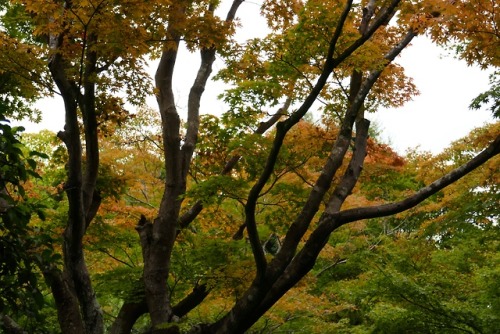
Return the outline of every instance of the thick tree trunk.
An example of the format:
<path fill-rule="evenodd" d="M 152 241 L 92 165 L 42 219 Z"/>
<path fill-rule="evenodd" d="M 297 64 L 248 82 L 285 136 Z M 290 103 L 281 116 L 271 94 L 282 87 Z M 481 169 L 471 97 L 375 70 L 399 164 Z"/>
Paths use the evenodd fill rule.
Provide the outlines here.
<path fill-rule="evenodd" d="M 135 302 L 125 302 L 122 306 L 119 313 L 112 326 L 110 330 L 110 334 L 127 334 L 131 333 L 133 327 L 136 322 L 143 314 L 147 313 L 147 304 L 145 298 L 143 300 Z"/>
<path fill-rule="evenodd" d="M 97 132 L 93 102 L 95 98 L 94 83 L 86 83 L 86 95 L 82 95 L 76 83 L 69 79 L 65 71 L 65 61 L 60 53 L 54 53 L 49 63 L 49 68 L 53 78 L 61 93 L 65 106 L 65 130 L 58 133 L 58 137 L 63 141 L 68 151 L 67 180 L 64 187 L 67 195 L 69 207 L 67 224 L 64 233 L 63 255 L 64 259 L 64 272 L 71 290 L 76 292 L 86 334 L 102 334 L 104 330 L 102 312 L 91 283 L 90 276 L 85 261 L 83 251 L 83 238 L 91 218 L 87 212 L 95 212 L 95 206 L 92 202 L 97 175 L 98 163 L 98 149 L 96 145 Z M 82 158 L 83 154 L 77 112 L 78 104 L 84 116 L 84 127 L 86 134 L 86 139 L 90 141 L 87 151 L 88 156 L 85 179 L 83 176 L 82 165 Z M 51 37 L 50 49 L 57 51 L 63 40 L 63 35 Z M 92 64 L 90 64 L 90 72 L 86 74 L 88 80 L 92 75 Z M 95 139 L 90 138 L 95 135 Z"/>
<path fill-rule="evenodd" d="M 70 286 L 65 275 L 55 268 L 43 268 L 43 274 L 50 288 L 56 304 L 59 325 L 62 333 L 68 333 L 81 334 L 85 333 L 83 322 L 78 305 L 78 300 L 74 291 L 70 287 Z"/>
<path fill-rule="evenodd" d="M 169 12 L 170 18 L 166 33 L 166 42 L 155 77 L 156 88 L 158 89 L 157 100 L 162 121 L 162 132 L 166 175 L 165 188 L 158 215 L 153 224 L 139 229 L 144 260 L 144 281 L 146 298 L 154 333 L 165 333 L 177 331 L 175 326 L 165 329 L 157 328 L 171 321 L 173 315 L 167 283 L 169 272 L 171 254 L 180 225 L 179 214 L 183 196 L 186 190 L 187 177 L 191 161 L 196 144 L 199 130 L 199 110 L 201 97 L 205 89 L 206 83 L 211 73 L 216 50 L 214 45 L 200 49 L 201 63 L 197 75 L 189 94 L 187 128 L 183 143 L 181 143 L 180 120 L 175 103 L 172 84 L 173 74 L 184 22 L 186 18 L 186 5 L 183 1 L 172 5 Z M 227 21 L 232 21 L 242 0 L 235 0 L 227 16 Z M 208 15 L 213 15 L 214 6 L 210 5 L 208 9 Z"/>

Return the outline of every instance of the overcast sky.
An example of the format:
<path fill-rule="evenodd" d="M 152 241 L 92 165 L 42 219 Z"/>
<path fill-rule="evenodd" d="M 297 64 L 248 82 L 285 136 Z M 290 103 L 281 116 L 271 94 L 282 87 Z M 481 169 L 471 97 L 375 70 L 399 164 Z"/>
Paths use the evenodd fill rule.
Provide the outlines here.
<path fill-rule="evenodd" d="M 437 153 L 454 141 L 468 134 L 472 129 L 493 121 L 490 111 L 485 108 L 481 110 L 469 110 L 468 107 L 472 99 L 488 89 L 491 70 L 484 71 L 475 66 L 469 67 L 464 61 L 455 59 L 442 49 L 434 45 L 424 37 L 419 37 L 397 60 L 406 70 L 407 74 L 412 77 L 421 94 L 401 108 L 380 111 L 370 116 L 372 120 L 376 121 L 382 131 L 384 139 L 390 141 L 393 147 L 400 152 L 419 146 L 420 150 L 427 150 Z"/>
<path fill-rule="evenodd" d="M 468 106 L 473 98 L 488 89 L 488 76 L 491 71 L 484 71 L 476 67 L 470 67 L 463 61 L 455 59 L 442 49 L 434 45 L 424 37 L 418 36 L 396 61 L 402 65 L 413 79 L 421 93 L 403 107 L 397 109 L 383 110 L 367 116 L 381 129 L 382 138 L 401 154 L 407 149 L 416 147 L 437 153 L 454 141 L 466 135 L 472 129 L 493 120 L 488 110 L 469 110 Z M 57 132 L 63 128 L 64 118 L 62 99 L 56 97 L 55 99 L 45 99 L 36 105 L 42 110 L 44 118 L 41 124 L 24 124 L 28 132 L 35 132 L 45 128 Z M 178 57 L 178 65 L 188 62 L 184 67 L 178 68 L 175 94 L 185 99 L 179 102 L 180 107 L 186 104 L 185 98 L 190 84 L 194 78 L 199 56 L 190 55 L 184 50 Z M 255 32 L 263 36 L 264 30 L 255 27 L 265 27 L 265 22 L 257 15 L 259 6 L 254 3 L 248 3 L 240 12 L 242 27 L 238 34 L 241 39 L 255 37 Z M 218 84 L 214 85 L 209 83 L 202 102 L 202 112 L 223 113 L 224 105 L 215 99 L 221 92 L 222 86 Z M 147 103 L 155 108 L 154 98 L 149 98 Z M 218 62 L 214 67 L 214 72 L 221 68 L 222 63 Z M 245 28 L 245 24 L 250 24 L 252 28 Z M 155 63 L 152 67 L 154 73 Z"/>

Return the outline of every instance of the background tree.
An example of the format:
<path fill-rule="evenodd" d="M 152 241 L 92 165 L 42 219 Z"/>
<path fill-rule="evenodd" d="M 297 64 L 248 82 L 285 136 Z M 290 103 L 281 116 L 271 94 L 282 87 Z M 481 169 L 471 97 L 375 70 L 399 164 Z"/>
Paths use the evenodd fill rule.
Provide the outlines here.
<path fill-rule="evenodd" d="M 36 268 L 46 262 L 53 262 L 57 260 L 57 255 L 52 254 L 51 241 L 44 233 L 33 233 L 34 227 L 29 224 L 32 215 L 37 215 L 44 220 L 43 205 L 35 199 L 28 196 L 24 186 L 29 178 L 39 178 L 37 171 L 37 165 L 34 156 L 45 156 L 35 151 L 23 152 L 24 147 L 20 141 L 20 134 L 24 129 L 16 127 L 11 127 L 7 119 L 0 112 L 0 163 L 2 167 L 0 171 L 0 281 L 1 288 L 0 307 L 1 325 L 9 331 L 23 331 L 11 317 L 25 318 L 24 329 L 42 328 L 43 316 L 40 312 L 44 303 L 44 298 L 38 284 L 39 277 Z"/>
<path fill-rule="evenodd" d="M 344 331 L 398 333 L 402 331 L 436 333 L 487 333 L 494 332 L 499 322 L 496 307 L 498 288 L 495 278 L 498 261 L 498 210 L 491 205 L 498 200 L 497 182 L 495 169 L 499 166 L 497 156 L 465 178 L 425 201 L 422 205 L 409 212 L 396 216 L 367 221 L 363 229 L 345 226 L 328 241 L 346 260 L 334 270 L 317 272 L 316 294 L 332 296 L 332 304 L 336 306 L 330 314 L 330 326 L 340 332 Z M 467 145 L 472 155 L 478 142 L 489 142 L 498 132 L 498 124 L 474 130 L 469 136 L 454 143 L 442 153 L 431 159 L 425 154 L 414 155 L 405 167 L 416 187 L 422 181 L 434 177 L 427 174 L 429 164 L 443 166 L 444 170 L 434 172 L 441 174 L 460 164 Z"/>

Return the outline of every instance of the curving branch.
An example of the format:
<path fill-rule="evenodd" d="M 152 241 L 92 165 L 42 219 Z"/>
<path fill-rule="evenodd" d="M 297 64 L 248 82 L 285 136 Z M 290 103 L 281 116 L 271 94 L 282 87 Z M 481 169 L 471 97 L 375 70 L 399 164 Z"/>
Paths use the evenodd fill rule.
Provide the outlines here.
<path fill-rule="evenodd" d="M 6 334 L 26 334 L 29 332 L 27 332 L 18 324 L 10 317 L 8 315 L 2 314 L 0 312 L 0 327 L 4 330 Z"/>
<path fill-rule="evenodd" d="M 333 63 L 334 67 L 342 62 L 353 53 L 368 40 L 372 37 L 375 32 L 382 26 L 386 25 L 388 21 L 393 16 L 396 11 L 397 7 L 402 0 L 393 0 L 388 7 L 384 8 L 374 21 L 366 30 L 359 39 L 355 41 L 346 49 L 338 56 L 333 59 Z"/>
<path fill-rule="evenodd" d="M 182 148 L 183 155 L 182 168 L 182 178 L 185 179 L 187 175 L 190 165 L 196 144 L 199 131 L 199 114 L 200 102 L 208 80 L 212 72 L 212 66 L 215 60 L 215 55 L 217 50 L 215 45 L 214 45 L 200 49 L 201 63 L 196 78 L 191 88 L 188 99 L 188 115 L 186 136 Z M 226 18 L 226 22 L 230 23 L 234 20 L 237 10 L 244 0 L 234 0 Z M 209 15 L 214 15 L 214 5 L 209 5 Z"/>
<path fill-rule="evenodd" d="M 348 0 L 342 13 L 338 22 L 332 38 L 330 42 L 329 51 L 328 49 L 327 59 L 329 59 L 333 58 L 337 43 L 342 33 L 346 20 L 351 9 L 352 8 L 353 0 Z"/>
<path fill-rule="evenodd" d="M 341 225 L 358 220 L 382 217 L 396 214 L 407 210 L 417 205 L 434 194 L 456 181 L 480 166 L 493 157 L 500 153 L 500 134 L 488 147 L 471 160 L 435 181 L 429 185 L 421 189 L 413 195 L 401 201 L 388 204 L 351 209 L 330 215 L 330 220 L 335 220 Z"/>

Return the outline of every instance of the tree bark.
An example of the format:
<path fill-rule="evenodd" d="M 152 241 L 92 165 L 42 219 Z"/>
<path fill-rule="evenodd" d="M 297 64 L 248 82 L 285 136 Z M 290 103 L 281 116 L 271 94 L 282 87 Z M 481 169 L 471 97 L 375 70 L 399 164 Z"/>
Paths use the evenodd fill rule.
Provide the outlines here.
<path fill-rule="evenodd" d="M 95 107 L 93 103 L 95 96 L 95 84 L 91 78 L 95 71 L 95 53 L 91 52 L 87 54 L 89 62 L 85 73 L 84 94 L 83 96 L 77 84 L 68 77 L 64 58 L 59 51 L 64 39 L 62 34 L 57 36 L 50 36 L 50 47 L 53 53 L 49 62 L 49 69 L 53 79 L 59 89 L 65 105 L 65 130 L 58 133 L 58 137 L 63 141 L 68 151 L 67 178 L 64 188 L 67 195 L 69 207 L 67 224 L 64 233 L 63 257 L 64 261 L 64 275 L 68 279 L 71 290 L 76 292 L 85 330 L 89 334 L 101 334 L 104 330 L 102 312 L 91 283 L 90 276 L 85 261 L 83 251 L 83 237 L 91 219 L 87 213 L 97 211 L 92 203 L 97 175 L 98 163 L 97 131 L 95 119 Z M 83 154 L 77 112 L 78 104 L 84 116 L 84 131 L 89 142 L 86 146 L 87 156 L 86 174 L 83 178 L 82 163 Z M 69 4 L 65 4 L 66 8 Z"/>
<path fill-rule="evenodd" d="M 256 277 L 251 285 L 226 316 L 210 327 L 210 331 L 217 333 L 239 333 L 245 331 L 287 291 L 297 283 L 312 267 L 315 261 L 314 254 L 308 254 L 304 261 L 300 261 L 300 266 L 290 267 L 295 259 L 294 255 L 301 239 L 307 230 L 313 217 L 319 209 L 319 205 L 330 185 L 333 178 L 345 157 L 351 138 L 353 125 L 363 107 L 365 98 L 383 70 L 375 70 L 367 77 L 359 87 L 353 90 L 354 97 L 350 97 L 350 104 L 341 126 L 340 133 L 323 171 L 316 183 L 304 208 L 295 221 L 289 228 L 282 247 L 271 263 L 267 264 L 258 248 L 262 249 L 258 235 L 254 216 L 256 200 L 272 172 L 283 141 L 289 129 L 295 125 L 305 114 L 319 95 L 334 68 L 368 40 L 373 34 L 395 10 L 400 1 L 394 0 L 388 8 L 367 28 L 365 33 L 342 52 L 337 58 L 333 58 L 334 51 L 344 23 L 351 8 L 352 2 L 348 2 L 330 41 L 330 47 L 325 59 L 324 68 L 315 85 L 298 110 L 293 113 L 286 121 L 278 124 L 274 142 L 263 172 L 250 192 L 245 210 L 247 229 L 254 254 L 257 271 Z M 415 35 L 411 30 L 386 56 L 388 65 L 408 44 Z M 279 288 L 274 291 L 276 283 Z"/>
<path fill-rule="evenodd" d="M 148 311 L 145 295 L 141 296 L 134 296 L 133 301 L 125 301 L 120 310 L 120 311 L 111 328 L 110 334 L 129 334 L 139 317 L 147 313 Z M 172 312 L 175 317 L 180 318 L 184 316 L 197 306 L 208 296 L 209 292 L 205 284 L 195 286 L 190 294 L 189 294 L 177 304 L 172 307 Z"/>
<path fill-rule="evenodd" d="M 23 328 L 18 325 L 13 319 L 6 315 L 2 314 L 0 314 L 0 327 L 4 330 L 6 334 L 27 334 L 27 332 L 23 330 Z"/>
<path fill-rule="evenodd" d="M 143 248 L 145 293 L 154 333 L 166 333 L 175 331 L 174 327 L 167 329 L 158 328 L 171 321 L 173 314 L 168 290 L 166 284 L 169 274 L 170 258 L 177 234 L 180 227 L 179 215 L 182 197 L 186 190 L 187 177 L 198 134 L 200 100 L 212 70 L 212 65 L 215 59 L 216 45 L 200 49 L 201 59 L 201 64 L 189 95 L 188 106 L 188 118 L 186 136 L 184 142 L 181 147 L 180 126 L 180 118 L 176 108 L 172 84 L 173 75 L 184 22 L 186 18 L 186 5 L 182 2 L 171 4 L 169 14 L 170 18 L 166 33 L 168 42 L 164 43 L 164 48 L 155 77 L 156 88 L 158 89 L 157 100 L 162 120 L 162 130 L 166 176 L 164 193 L 162 198 L 158 215 L 151 227 L 141 230 L 141 243 Z M 227 16 L 228 21 L 233 20 L 237 10 L 243 0 L 235 0 Z M 213 8 L 209 8 L 209 15 L 213 15 Z"/>
<path fill-rule="evenodd" d="M 146 298 L 141 299 L 143 300 L 130 302 L 126 301 L 125 302 L 120 309 L 119 313 L 112 326 L 110 330 L 110 334 L 127 334 L 131 333 L 133 326 L 142 315 L 147 313 L 147 307 Z"/>
<path fill-rule="evenodd" d="M 64 274 L 55 268 L 51 267 L 42 269 L 44 277 L 51 290 L 56 305 L 59 325 L 62 333 L 68 333 L 81 334 L 85 333 L 83 321 L 81 316 L 77 298 L 75 293 L 71 288 Z"/>

